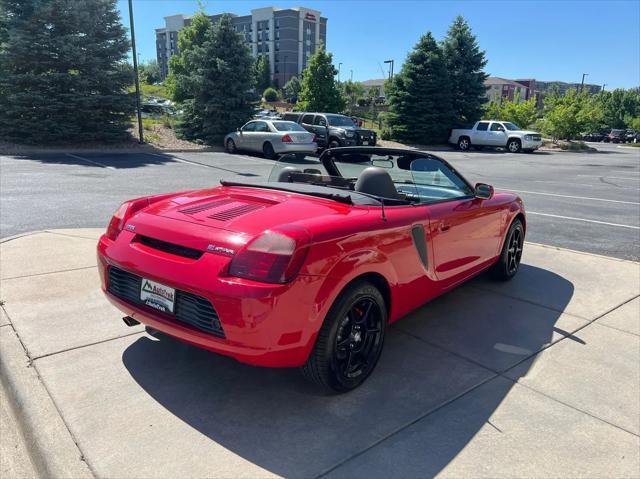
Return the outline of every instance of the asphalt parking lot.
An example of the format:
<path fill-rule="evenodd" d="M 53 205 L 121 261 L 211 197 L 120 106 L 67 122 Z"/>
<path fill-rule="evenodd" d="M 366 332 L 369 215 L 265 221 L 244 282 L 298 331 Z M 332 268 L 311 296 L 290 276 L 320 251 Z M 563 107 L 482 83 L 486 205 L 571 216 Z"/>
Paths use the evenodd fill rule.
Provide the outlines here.
<path fill-rule="evenodd" d="M 546 153 L 519 155 L 497 152 L 439 152 L 472 180 L 519 192 L 527 202 L 529 229 L 521 270 L 513 282 L 496 284 L 483 275 L 409 314 L 391 326 L 380 363 L 369 381 L 348 395 L 328 396 L 304 381 L 296 371 L 254 368 L 165 337 L 151 337 L 139 326 L 127 327 L 99 290 L 94 245 L 114 209 L 125 199 L 149 194 L 213 186 L 221 178 L 266 179 L 274 162 L 257 157 L 219 153 L 52 154 L 0 158 L 1 229 L 0 256 L 0 359 L 2 431 L 2 476 L 30 475 L 33 468 L 44 477 L 336 477 L 340 478 L 435 477 L 637 477 L 640 469 L 640 324 L 640 271 L 639 258 L 639 151 L 606 146 L 598 154 Z"/>
<path fill-rule="evenodd" d="M 5 237 L 25 232 L 54 228 L 103 227 L 119 204 L 126 199 L 150 194 L 215 186 L 221 178 L 250 179 L 266 179 L 274 162 L 260 157 L 212 152 L 204 153 L 173 153 L 169 154 L 141 153 L 123 154 L 106 152 L 85 154 L 58 153 L 23 156 L 0 156 L 0 190 L 2 197 L 0 208 L 0 236 Z M 437 152 L 462 172 L 470 181 L 491 183 L 498 189 L 508 189 L 519 193 L 525 201 L 528 213 L 528 241 L 638 261 L 640 257 L 640 150 L 597 143 L 598 153 L 539 152 L 532 154 L 514 154 L 493 150 L 463 153 L 451 150 Z"/>

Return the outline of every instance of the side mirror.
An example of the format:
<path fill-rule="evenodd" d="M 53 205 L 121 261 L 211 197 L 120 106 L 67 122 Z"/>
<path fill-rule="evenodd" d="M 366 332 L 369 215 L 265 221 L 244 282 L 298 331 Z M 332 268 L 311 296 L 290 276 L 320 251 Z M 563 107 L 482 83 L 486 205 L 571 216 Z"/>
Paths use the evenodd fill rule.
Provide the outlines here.
<path fill-rule="evenodd" d="M 476 198 L 483 199 L 491 199 L 494 194 L 494 190 L 493 186 L 487 184 L 481 183 L 476 183 L 474 193 Z"/>
<path fill-rule="evenodd" d="M 502 127 L 498 127 L 497 131 L 502 132 L 503 132 L 506 130 Z"/>

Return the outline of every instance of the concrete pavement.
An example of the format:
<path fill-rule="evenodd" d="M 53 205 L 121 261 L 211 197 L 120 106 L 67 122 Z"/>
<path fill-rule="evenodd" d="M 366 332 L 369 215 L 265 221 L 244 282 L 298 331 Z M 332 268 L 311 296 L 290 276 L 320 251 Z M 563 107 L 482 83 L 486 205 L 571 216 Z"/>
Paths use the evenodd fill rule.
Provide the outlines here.
<path fill-rule="evenodd" d="M 302 380 L 296 371 L 253 368 L 162 336 L 161 340 L 147 336 L 141 327 L 128 328 L 99 291 L 94 248 L 101 229 L 73 229 L 36 233 L 0 243 L 0 294 L 6 314 L 1 320 L 3 382 L 13 385 L 12 395 L 20 401 L 20 423 L 40 471 L 75 471 L 70 477 L 374 477 L 599 477 L 638 477 L 640 470 L 640 264 L 528 243 L 519 275 L 510 283 L 495 283 L 482 276 L 408 315 L 391 328 L 383 356 L 373 376 L 359 389 L 345 396 L 326 396 Z M 43 438 L 33 426 L 49 424 Z"/>

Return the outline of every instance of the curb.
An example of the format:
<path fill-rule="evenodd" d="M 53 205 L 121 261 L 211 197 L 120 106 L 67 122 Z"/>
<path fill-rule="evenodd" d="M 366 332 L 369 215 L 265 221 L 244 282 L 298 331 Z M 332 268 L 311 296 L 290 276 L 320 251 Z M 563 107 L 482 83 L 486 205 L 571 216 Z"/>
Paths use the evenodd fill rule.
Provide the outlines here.
<path fill-rule="evenodd" d="M 0 379 L 7 393 L 9 405 L 17 420 L 19 429 L 33 464 L 40 477 L 55 478 L 93 478 L 94 476 L 63 420 L 11 324 L 0 327 L 0 348 L 2 352 L 0 359 Z"/>
<path fill-rule="evenodd" d="M 561 247 L 539 243 L 527 241 L 525 243 L 549 249 L 552 249 L 560 251 L 565 251 L 577 254 L 591 256 L 603 259 L 621 262 L 629 263 L 635 265 L 640 265 L 640 261 L 636 261 L 620 258 L 582 251 Z"/>

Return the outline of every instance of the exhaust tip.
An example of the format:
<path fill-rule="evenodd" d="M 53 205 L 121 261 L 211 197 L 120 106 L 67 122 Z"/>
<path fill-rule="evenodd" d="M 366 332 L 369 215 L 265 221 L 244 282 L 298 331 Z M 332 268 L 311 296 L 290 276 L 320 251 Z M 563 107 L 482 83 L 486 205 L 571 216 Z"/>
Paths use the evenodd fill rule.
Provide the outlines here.
<path fill-rule="evenodd" d="M 130 327 L 135 326 L 140 324 L 140 322 L 129 316 L 127 316 L 122 318 L 124 323 L 128 326 Z"/>

